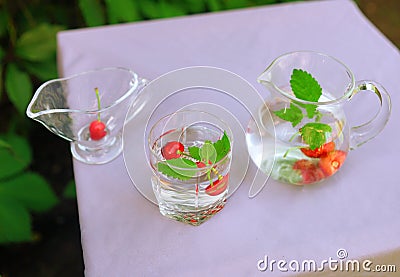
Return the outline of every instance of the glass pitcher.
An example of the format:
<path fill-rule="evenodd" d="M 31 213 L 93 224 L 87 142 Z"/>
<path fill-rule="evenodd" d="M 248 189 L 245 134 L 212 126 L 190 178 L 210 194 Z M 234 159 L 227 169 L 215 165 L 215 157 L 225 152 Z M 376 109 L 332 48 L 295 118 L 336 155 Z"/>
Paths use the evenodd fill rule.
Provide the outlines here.
<path fill-rule="evenodd" d="M 262 84 L 269 90 L 270 94 L 266 100 L 266 104 L 273 118 L 268 115 L 265 105 L 260 109 L 259 116 L 265 127 L 265 136 L 273 136 L 275 128 L 276 151 L 274 155 L 264 155 L 262 160 L 255 164 L 261 169 L 267 168 L 273 164 L 271 177 L 276 180 L 297 185 L 311 184 L 322 181 L 336 173 L 344 163 L 350 149 L 355 149 L 373 138 L 383 129 L 389 118 L 391 110 L 391 103 L 389 94 L 381 85 L 373 81 L 356 81 L 354 75 L 348 67 L 338 60 L 325 54 L 309 51 L 301 51 L 285 54 L 275 59 L 259 77 L 258 82 Z M 349 126 L 342 106 L 355 95 L 363 91 L 371 91 L 376 94 L 379 102 L 379 110 L 373 119 L 359 126 Z"/>
<path fill-rule="evenodd" d="M 122 152 L 122 130 L 126 114 L 130 105 L 147 81 L 140 78 L 131 70 L 123 68 L 103 68 L 81 73 L 70 77 L 48 81 L 39 87 L 35 93 L 27 108 L 27 116 L 41 123 L 49 130 L 55 134 L 71 142 L 71 152 L 76 159 L 89 164 L 102 164 L 111 161 Z"/>

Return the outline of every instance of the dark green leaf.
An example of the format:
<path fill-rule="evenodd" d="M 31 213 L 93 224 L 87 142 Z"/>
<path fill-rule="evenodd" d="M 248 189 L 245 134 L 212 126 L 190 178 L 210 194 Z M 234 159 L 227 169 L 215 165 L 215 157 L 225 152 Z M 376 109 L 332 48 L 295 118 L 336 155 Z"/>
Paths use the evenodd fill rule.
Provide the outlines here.
<path fill-rule="evenodd" d="M 25 138 L 14 135 L 8 135 L 7 137 L 3 136 L 0 136 L 0 139 L 4 141 L 12 147 L 10 148 L 0 148 L 0 164 L 1 162 L 0 171 L 0 180 L 13 175 L 21 171 L 27 167 L 30 163 L 32 158 L 31 150 L 28 142 Z"/>
<path fill-rule="evenodd" d="M 30 218 L 27 210 L 18 202 L 12 199 L 0 197 L 0 243 L 21 242 L 25 241 L 29 241 L 32 239 Z"/>
<path fill-rule="evenodd" d="M 0 139 L 0 148 L 6 148 L 8 150 L 12 150 L 12 149 L 11 145 L 4 140 Z"/>
<path fill-rule="evenodd" d="M 186 10 L 192 13 L 198 13 L 205 12 L 206 10 L 206 2 L 202 0 L 186 0 L 185 2 Z"/>
<path fill-rule="evenodd" d="M 37 212 L 43 212 L 48 210 L 58 203 L 58 199 L 45 179 L 39 175 L 35 173 L 28 172 L 6 181 L 0 183 L 0 196 L 5 197 L 19 201 L 24 207 L 30 210 Z"/>
<path fill-rule="evenodd" d="M 63 192 L 63 196 L 66 198 L 71 199 L 75 199 L 76 197 L 76 186 L 74 181 L 72 179 L 66 186 Z"/>
<path fill-rule="evenodd" d="M 317 81 L 313 78 L 311 74 L 307 72 L 300 69 L 294 69 L 291 76 L 290 84 L 293 92 L 295 96 L 299 99 L 308 101 L 313 102 L 317 102 L 322 94 L 322 89 Z"/>
<path fill-rule="evenodd" d="M 27 71 L 38 78 L 43 81 L 54 79 L 58 77 L 57 66 L 55 56 L 54 59 L 46 60 L 48 61 L 38 62 L 28 62 L 24 63 L 24 65 Z"/>
<path fill-rule="evenodd" d="M 53 57 L 56 52 L 56 33 L 64 29 L 63 27 L 55 25 L 51 25 L 43 23 L 39 25 L 35 28 L 29 30 L 23 34 L 21 36 L 17 41 L 15 50 L 17 55 L 21 58 L 31 61 L 41 61 L 48 60 Z"/>
<path fill-rule="evenodd" d="M 0 9 L 0 37 L 2 37 L 6 34 L 7 30 L 7 17 L 6 10 L 4 9 Z"/>
<path fill-rule="evenodd" d="M 151 0 L 143 0 L 139 2 L 141 12 L 148 18 L 153 19 L 162 17 L 161 14 L 161 12 L 156 4 L 156 3 Z"/>
<path fill-rule="evenodd" d="M 105 24 L 105 20 L 104 11 L 102 6 L 99 0 L 79 0 L 79 6 L 86 24 L 90 27 L 96 26 L 103 25 Z"/>
<path fill-rule="evenodd" d="M 293 127 L 294 127 L 299 124 L 302 120 L 303 119 L 303 115 L 301 109 L 292 103 L 291 103 L 289 108 L 284 108 L 280 110 L 272 112 L 275 114 L 275 115 L 284 120 L 287 121 L 291 122 Z"/>
<path fill-rule="evenodd" d="M 14 63 L 10 63 L 7 67 L 6 71 L 5 82 L 6 91 L 8 96 L 10 100 L 16 108 L 21 115 L 24 115 L 27 106 L 32 96 L 32 84 L 28 74 L 18 69 L 18 68 Z"/>
<path fill-rule="evenodd" d="M 222 6 L 220 1 L 218 0 L 207 0 L 207 5 L 210 10 L 211 11 L 213 12 L 222 10 Z"/>
<path fill-rule="evenodd" d="M 304 141 L 309 145 L 311 150 L 313 150 L 322 146 L 326 141 L 326 134 L 332 132 L 332 128 L 329 125 L 321 123 L 307 123 L 300 129 L 300 133 Z"/>
<path fill-rule="evenodd" d="M 229 137 L 227 135 L 225 131 L 224 134 L 220 140 L 216 141 L 213 145 L 217 153 L 216 162 L 215 160 L 216 164 L 218 162 L 228 154 L 231 148 Z"/>
<path fill-rule="evenodd" d="M 3 86 L 4 88 L 3 83 L 3 74 L 4 66 L 1 66 L 0 64 L 0 100 L 3 92 Z"/>
<path fill-rule="evenodd" d="M 177 3 L 177 4 L 166 2 L 168 1 L 161 0 L 159 3 L 159 8 L 161 12 L 161 16 L 164 18 L 168 18 L 178 16 L 184 15 L 187 13 L 181 8 L 181 4 Z"/>
<path fill-rule="evenodd" d="M 109 22 L 113 24 L 115 23 L 124 22 L 129 22 L 139 20 L 140 18 L 136 5 L 134 0 L 105 0 L 107 9 Z"/>
<path fill-rule="evenodd" d="M 1 64 L 4 57 L 6 53 L 4 49 L 0 46 L 0 64 Z"/>
<path fill-rule="evenodd" d="M 224 2 L 227 9 L 231 9 L 242 8 L 248 6 L 250 4 L 248 0 L 229 0 Z"/>

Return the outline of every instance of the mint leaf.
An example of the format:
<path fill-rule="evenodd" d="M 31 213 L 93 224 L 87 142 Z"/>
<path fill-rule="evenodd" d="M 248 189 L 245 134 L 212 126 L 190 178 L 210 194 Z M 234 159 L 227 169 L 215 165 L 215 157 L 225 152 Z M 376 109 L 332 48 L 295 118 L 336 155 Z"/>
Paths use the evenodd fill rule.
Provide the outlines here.
<path fill-rule="evenodd" d="M 311 74 L 307 72 L 300 69 L 294 69 L 291 76 L 290 84 L 293 92 L 295 96 L 299 99 L 308 101 L 313 102 L 317 102 L 322 94 L 322 89 L 317 80 L 313 78 Z"/>
<path fill-rule="evenodd" d="M 309 145 L 311 150 L 313 150 L 322 146 L 326 141 L 326 133 L 328 133 L 332 132 L 332 128 L 329 125 L 321 123 L 307 123 L 300 129 L 300 133 L 304 141 Z"/>
<path fill-rule="evenodd" d="M 215 163 L 219 162 L 219 161 L 227 155 L 231 149 L 230 141 L 228 136 L 227 135 L 225 131 L 224 134 L 221 139 L 213 143 L 216 153 L 216 158 Z"/>
<path fill-rule="evenodd" d="M 284 108 L 280 110 L 274 112 L 275 115 L 284 120 L 287 121 L 291 122 L 293 127 L 294 127 L 300 123 L 303 118 L 303 115 L 301 109 L 292 103 L 291 103 L 289 108 Z"/>
<path fill-rule="evenodd" d="M 300 106 L 306 109 L 306 112 L 309 119 L 313 118 L 316 114 L 317 105 L 309 104 L 296 103 Z"/>
<path fill-rule="evenodd" d="M 190 147 L 188 147 L 189 153 L 191 157 L 199 161 L 201 160 L 200 153 L 199 155 L 200 149 L 201 148 L 194 146 Z"/>
<path fill-rule="evenodd" d="M 205 142 L 203 146 L 200 148 L 199 152 L 201 159 L 201 161 L 205 163 L 206 164 L 211 163 L 215 163 L 217 155 L 216 149 L 215 148 L 211 142 Z"/>
<path fill-rule="evenodd" d="M 180 158 L 176 159 L 171 159 L 166 161 L 160 162 L 157 164 L 157 168 L 159 172 L 170 177 L 182 180 L 187 180 L 191 178 L 195 175 L 197 167 L 196 163 L 190 160 L 183 158 Z"/>

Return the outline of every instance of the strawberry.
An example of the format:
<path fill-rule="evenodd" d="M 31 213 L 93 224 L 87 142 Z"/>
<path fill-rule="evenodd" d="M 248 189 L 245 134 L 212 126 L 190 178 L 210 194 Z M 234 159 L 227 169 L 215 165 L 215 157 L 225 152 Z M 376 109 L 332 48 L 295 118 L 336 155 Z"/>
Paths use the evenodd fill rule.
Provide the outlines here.
<path fill-rule="evenodd" d="M 345 160 L 346 158 L 347 153 L 343 151 L 339 150 L 337 150 L 327 153 L 322 156 L 321 157 L 319 161 L 319 166 L 322 170 L 324 173 L 326 177 L 333 175 L 341 166 Z"/>
<path fill-rule="evenodd" d="M 331 152 L 335 150 L 335 143 L 332 141 L 322 145 L 322 146 L 313 150 L 312 150 L 309 148 L 301 148 L 300 150 L 307 156 L 313 158 L 318 158 L 327 153 Z"/>
<path fill-rule="evenodd" d="M 303 180 L 303 184 L 310 184 L 322 180 L 325 176 L 322 170 L 318 167 L 312 162 L 310 160 L 302 159 L 303 160 L 299 160 L 294 163 L 293 168 L 295 170 L 299 170 L 301 173 Z"/>

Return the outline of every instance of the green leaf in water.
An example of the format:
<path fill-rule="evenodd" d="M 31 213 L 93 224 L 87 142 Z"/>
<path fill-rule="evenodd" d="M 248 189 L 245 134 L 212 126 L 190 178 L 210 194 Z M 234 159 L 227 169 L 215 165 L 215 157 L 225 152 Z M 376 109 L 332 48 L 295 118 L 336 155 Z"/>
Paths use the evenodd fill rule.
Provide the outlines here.
<path fill-rule="evenodd" d="M 291 122 L 293 127 L 294 127 L 299 124 L 302 120 L 303 119 L 303 115 L 301 109 L 292 103 L 291 103 L 289 108 L 284 108 L 280 110 L 274 112 L 275 115 L 284 120 L 287 121 Z"/>
<path fill-rule="evenodd" d="M 323 123 L 316 123 L 311 122 L 306 124 L 300 129 L 300 133 L 304 141 L 309 145 L 311 150 L 313 150 L 322 146 L 326 141 L 326 134 L 332 132 L 332 128 L 328 125 Z"/>
<path fill-rule="evenodd" d="M 185 158 L 179 158 L 177 159 L 172 159 L 164 161 L 158 163 L 157 166 L 158 171 L 170 177 L 182 180 L 187 180 L 191 178 L 195 175 L 197 167 L 196 163 L 192 161 Z"/>

